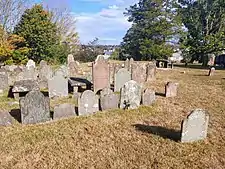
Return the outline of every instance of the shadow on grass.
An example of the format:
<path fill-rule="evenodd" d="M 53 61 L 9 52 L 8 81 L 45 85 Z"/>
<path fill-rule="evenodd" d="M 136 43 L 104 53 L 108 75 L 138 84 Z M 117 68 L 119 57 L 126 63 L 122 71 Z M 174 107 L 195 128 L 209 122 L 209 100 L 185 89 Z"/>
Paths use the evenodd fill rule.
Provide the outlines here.
<path fill-rule="evenodd" d="M 12 117 L 20 123 L 21 123 L 21 113 L 20 109 L 13 109 L 9 112 Z"/>
<path fill-rule="evenodd" d="M 181 132 L 173 129 L 168 129 L 164 127 L 158 126 L 152 126 L 141 124 L 134 124 L 136 125 L 132 125 L 137 129 L 135 130 L 141 131 L 143 132 L 152 134 L 160 136 L 164 138 L 172 140 L 176 142 L 180 141 L 181 137 Z"/>
<path fill-rule="evenodd" d="M 161 93 L 157 92 L 154 94 L 157 96 L 165 97 L 165 93 Z"/>
<path fill-rule="evenodd" d="M 200 65 L 192 64 L 185 66 L 185 64 L 174 64 L 174 67 L 187 68 L 194 69 L 209 70 L 209 66 L 204 66 Z M 225 68 L 218 66 L 213 66 L 217 69 L 215 70 L 225 70 Z"/>
<path fill-rule="evenodd" d="M 203 74 L 197 74 L 199 75 L 194 75 L 192 76 L 199 77 L 207 77 L 209 75 Z"/>

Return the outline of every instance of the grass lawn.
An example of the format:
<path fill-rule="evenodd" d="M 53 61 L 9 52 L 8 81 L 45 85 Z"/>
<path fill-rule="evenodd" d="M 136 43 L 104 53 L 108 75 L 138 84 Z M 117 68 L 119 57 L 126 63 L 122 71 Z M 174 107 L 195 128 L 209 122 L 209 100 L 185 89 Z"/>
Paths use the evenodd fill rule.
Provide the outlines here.
<path fill-rule="evenodd" d="M 27 126 L 17 123 L 11 127 L 0 127 L 0 168 L 7 169 L 33 168 L 42 169 L 56 169 L 93 168 L 100 169 L 113 168 L 117 169 L 136 168 L 147 169 L 145 168 L 160 169 L 195 169 L 199 168 L 206 169 L 221 169 L 225 168 L 225 78 L 225 70 L 220 70 L 216 71 L 215 76 L 207 77 L 208 70 L 198 69 L 180 68 L 176 67 L 172 70 L 157 70 L 157 81 L 145 85 L 153 89 L 158 93 L 156 103 L 150 107 L 141 107 L 136 110 L 113 110 L 104 112 L 100 112 L 94 115 L 86 117 L 78 117 L 37 125 L 29 125 Z M 210 115 L 210 120 L 207 140 L 198 142 L 181 144 L 178 140 L 181 122 L 188 114 L 192 109 L 201 108 L 207 110 Z M 164 85 L 169 81 L 179 82 L 179 87 L 178 96 L 175 98 L 166 98 L 161 95 L 164 93 Z M 6 106 L 8 99 L 2 99 L 2 107 Z M 67 99 L 64 102 L 72 102 Z M 59 103 L 55 101 L 51 105 Z"/>

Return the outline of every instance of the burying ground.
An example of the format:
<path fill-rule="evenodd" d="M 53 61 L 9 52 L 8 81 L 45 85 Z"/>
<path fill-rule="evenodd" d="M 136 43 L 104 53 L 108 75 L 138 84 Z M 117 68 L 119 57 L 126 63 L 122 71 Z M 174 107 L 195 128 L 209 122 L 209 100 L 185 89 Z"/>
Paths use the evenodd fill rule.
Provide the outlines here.
<path fill-rule="evenodd" d="M 147 85 L 154 89 L 158 93 L 156 103 L 151 107 L 141 107 L 136 110 L 125 111 L 121 110 L 113 110 L 86 117 L 77 117 L 66 120 L 62 120 L 39 125 L 31 125 L 25 126 L 18 123 L 12 127 L 0 127 L 0 168 L 4 168 L 8 169 L 15 168 L 94 168 L 160 168 L 164 169 L 169 168 L 177 168 L 182 169 L 193 168 L 204 168 L 221 169 L 225 167 L 225 119 L 224 115 L 225 107 L 225 76 L 223 70 L 217 70 L 215 76 L 207 77 L 208 70 L 192 69 L 176 68 L 168 71 L 157 70 L 156 82 Z M 182 144 L 178 141 L 181 122 L 189 113 L 192 109 L 202 108 L 210 112 L 210 120 L 207 140 L 189 144 Z M 161 96 L 164 92 L 164 86 L 169 81 L 174 81 L 179 83 L 178 96 L 174 98 L 166 98 Z M 2 109 L 9 109 L 7 103 L 1 102 Z M 59 100 L 60 104 L 65 100 Z M 6 99 L 2 98 L 3 102 Z M 71 99 L 66 99 L 66 102 Z"/>

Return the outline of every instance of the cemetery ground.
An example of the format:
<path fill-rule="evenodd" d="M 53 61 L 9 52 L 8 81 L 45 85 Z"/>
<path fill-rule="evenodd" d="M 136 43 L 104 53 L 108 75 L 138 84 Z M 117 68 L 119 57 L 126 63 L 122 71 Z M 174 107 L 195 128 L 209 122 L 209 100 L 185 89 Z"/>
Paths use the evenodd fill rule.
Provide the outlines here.
<path fill-rule="evenodd" d="M 214 76 L 207 76 L 209 70 L 199 69 L 180 68 L 176 67 L 172 70 L 157 70 L 157 80 L 146 85 L 157 92 L 156 103 L 152 106 L 148 107 L 142 106 L 138 109 L 134 110 L 114 110 L 99 112 L 94 115 L 81 117 L 77 117 L 35 125 L 23 125 L 16 122 L 12 127 L 0 127 L 0 168 L 8 169 L 19 168 L 68 168 L 136 168 L 160 168 L 164 169 L 168 168 L 187 169 L 203 168 L 222 169 L 225 165 L 225 118 L 224 114 L 225 110 L 225 77 L 224 70 L 217 70 Z M 190 111 L 197 108 L 201 108 L 207 110 L 210 115 L 210 119 L 207 140 L 191 143 L 180 143 L 179 138 L 180 129 L 182 120 L 188 115 Z M 163 97 L 165 84 L 169 81 L 179 82 L 178 92 L 178 96 L 173 98 L 167 98 Z M 19 105 L 9 105 L 8 102 L 14 102 L 5 96 L 0 98 L 0 105 L 3 110 L 19 109 Z M 59 103 L 77 103 L 70 97 L 63 99 L 51 101 L 51 107 Z"/>

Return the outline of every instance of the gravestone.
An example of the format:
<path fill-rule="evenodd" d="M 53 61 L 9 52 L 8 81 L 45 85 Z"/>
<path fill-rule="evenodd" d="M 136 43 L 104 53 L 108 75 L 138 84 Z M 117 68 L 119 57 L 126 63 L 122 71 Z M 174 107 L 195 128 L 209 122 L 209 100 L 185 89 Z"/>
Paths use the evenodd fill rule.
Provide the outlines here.
<path fill-rule="evenodd" d="M 123 109 L 134 109 L 139 107 L 140 106 L 141 98 L 141 86 L 136 82 L 132 80 L 130 81 L 125 83 L 125 84 L 121 89 L 120 104 L 120 108 Z"/>
<path fill-rule="evenodd" d="M 213 76 L 215 73 L 215 67 L 211 67 L 209 70 L 209 72 L 208 76 Z"/>
<path fill-rule="evenodd" d="M 123 87 L 125 83 L 131 80 L 131 74 L 127 69 L 124 68 L 120 69 L 119 69 L 117 73 L 115 75 L 114 91 L 115 92 L 119 92 L 122 87 Z"/>
<path fill-rule="evenodd" d="M 146 64 L 145 64 L 136 63 L 132 65 L 132 69 L 131 73 L 132 77 L 131 76 L 132 80 L 133 80 L 142 85 L 144 83 L 145 83 L 147 75 Z"/>
<path fill-rule="evenodd" d="M 74 116 L 76 116 L 75 110 L 75 106 L 71 104 L 66 103 L 64 104 L 59 105 L 54 108 L 53 120 L 61 119 L 62 118 L 66 118 Z"/>
<path fill-rule="evenodd" d="M 8 80 L 8 74 L 6 72 L 4 73 L 1 72 L 0 75 L 0 89 L 3 90 L 7 89 L 9 87 Z"/>
<path fill-rule="evenodd" d="M 105 88 L 101 90 L 103 91 L 100 92 L 100 96 L 102 97 L 113 93 L 113 91 L 109 88 Z"/>
<path fill-rule="evenodd" d="M 146 81 L 149 82 L 154 81 L 156 78 L 156 66 L 153 64 L 148 64 L 147 67 L 147 77 Z"/>
<path fill-rule="evenodd" d="M 13 93 L 22 92 L 28 92 L 34 90 L 38 91 L 39 90 L 40 90 L 39 86 L 37 82 L 38 81 L 30 80 L 21 80 L 23 81 L 19 81 L 15 82 L 12 90 Z"/>
<path fill-rule="evenodd" d="M 17 75 L 15 81 L 28 80 L 37 80 L 38 75 L 36 71 L 32 66 L 31 68 L 23 70 L 23 71 L 18 74 Z"/>
<path fill-rule="evenodd" d="M 77 64 L 75 63 L 77 62 L 71 62 L 69 63 L 68 64 L 68 72 L 70 77 L 76 77 L 78 75 L 78 71 L 79 69 Z"/>
<path fill-rule="evenodd" d="M 109 66 L 108 62 L 99 58 L 97 61 L 98 62 L 93 63 L 92 70 L 93 79 L 92 77 L 93 83 L 94 91 L 96 94 L 99 90 L 103 90 L 102 89 L 110 86 L 110 77 Z"/>
<path fill-rule="evenodd" d="M 92 91 L 88 90 L 87 90 L 83 92 L 81 96 L 78 100 L 78 114 L 81 115 L 87 115 L 97 113 L 95 112 L 99 111 L 99 99 L 97 95 Z"/>
<path fill-rule="evenodd" d="M 40 65 L 39 76 L 38 76 L 40 81 L 44 81 L 46 84 L 47 82 L 51 77 L 52 79 L 53 74 L 53 70 L 52 70 L 51 66 L 48 65 L 47 62 L 42 60 L 40 63 Z"/>
<path fill-rule="evenodd" d="M 60 66 L 53 74 L 53 76 L 61 75 L 65 77 L 66 79 L 69 75 L 68 67 L 64 65 Z"/>
<path fill-rule="evenodd" d="M 146 89 L 143 94 L 142 97 L 142 104 L 146 106 L 152 105 L 155 101 L 155 91 L 154 91 L 150 89 Z"/>
<path fill-rule="evenodd" d="M 118 108 L 119 102 L 119 95 L 112 93 L 111 94 L 105 95 L 100 98 L 100 100 L 101 110 L 116 109 Z"/>
<path fill-rule="evenodd" d="M 104 55 L 98 55 L 96 59 L 95 58 L 95 62 L 102 61 L 106 61 L 104 57 Z"/>
<path fill-rule="evenodd" d="M 130 60 L 127 58 L 124 64 L 125 66 L 123 67 L 129 71 L 130 67 Z"/>
<path fill-rule="evenodd" d="M 129 65 L 129 71 L 131 71 L 133 63 L 134 64 L 135 63 L 133 58 L 130 58 Z"/>
<path fill-rule="evenodd" d="M 179 83 L 168 82 L 165 87 L 165 96 L 168 97 L 176 97 L 177 96 L 178 84 Z"/>
<path fill-rule="evenodd" d="M 26 65 L 26 67 L 29 71 L 31 69 L 35 69 L 36 67 L 36 66 L 35 62 L 31 59 L 29 60 L 28 61 Z"/>
<path fill-rule="evenodd" d="M 21 118 L 21 120 L 23 124 L 33 124 L 45 122 L 50 120 L 50 102 L 49 98 L 44 96 L 40 91 L 30 91 L 25 97 L 20 99 Z"/>
<path fill-rule="evenodd" d="M 181 142 L 192 142 L 200 140 L 204 140 L 207 136 L 207 132 L 209 120 L 209 114 L 205 111 L 201 109 L 197 109 L 193 111 L 192 111 L 185 120 L 183 120 L 181 128 Z"/>
<path fill-rule="evenodd" d="M 52 78 L 48 80 L 48 84 L 49 96 L 50 98 L 57 97 L 67 97 L 68 95 L 68 82 L 67 77 L 66 79 L 63 75 L 59 74 L 52 77 Z"/>
<path fill-rule="evenodd" d="M 13 119 L 11 115 L 7 112 L 0 111 L 0 126 L 8 126 L 13 124 Z"/>
<path fill-rule="evenodd" d="M 72 63 L 70 62 L 75 62 L 74 57 L 72 54 L 69 54 L 67 58 L 67 64 Z"/>
<path fill-rule="evenodd" d="M 114 82 L 114 77 L 115 73 L 114 75 L 115 72 L 114 71 L 115 67 L 114 69 L 114 64 L 112 64 L 114 63 L 110 64 L 110 84 L 113 84 Z"/>

